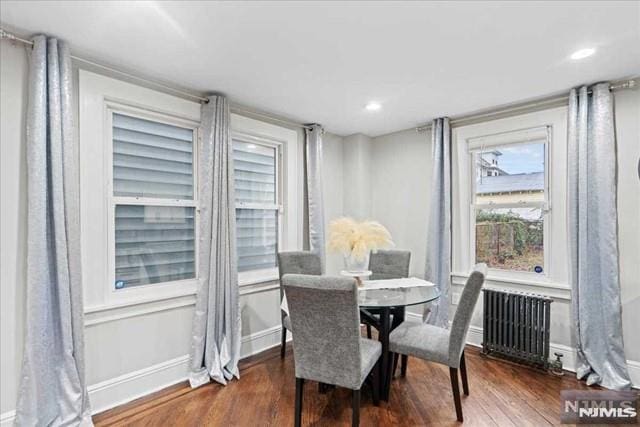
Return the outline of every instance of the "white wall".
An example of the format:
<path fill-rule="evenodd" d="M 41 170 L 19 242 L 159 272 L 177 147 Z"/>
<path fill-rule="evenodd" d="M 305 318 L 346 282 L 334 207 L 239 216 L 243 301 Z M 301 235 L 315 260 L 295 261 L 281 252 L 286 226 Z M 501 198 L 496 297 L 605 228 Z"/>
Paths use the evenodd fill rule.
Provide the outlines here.
<path fill-rule="evenodd" d="M 187 296 L 179 298 L 85 315 L 86 374 L 94 413 L 186 379 L 195 296 Z M 2 208 L 0 266 L 1 318 L 0 425 L 10 424 L 14 414 L 20 370 L 23 344 L 26 268 L 26 154 L 24 137 L 27 87 L 27 55 L 24 49 L 3 41 L 0 48 L 1 105 L 0 129 L 1 143 L 1 176 L 0 199 Z M 242 353 L 245 357 L 280 343 L 279 292 L 277 282 L 242 287 L 240 300 L 242 319 Z M 328 133 L 324 136 L 325 153 L 324 158 L 326 221 L 341 216 L 343 200 L 342 187 L 342 138 Z M 338 273 L 342 260 L 334 256 L 328 256 L 328 273 Z M 76 93 L 74 99 L 78 103 L 77 76 L 75 82 Z M 304 134 L 298 130 L 298 142 L 303 140 Z M 303 162 L 301 149 L 298 162 Z"/>
<path fill-rule="evenodd" d="M 417 133 L 414 128 L 374 138 L 370 174 L 373 190 L 372 217 L 389 228 L 398 248 L 408 249 L 412 251 L 411 273 L 421 277 L 424 273 L 424 266 L 431 166 L 430 162 L 431 148 L 430 133 Z M 640 386 L 640 335 L 636 332 L 640 319 L 640 184 L 637 168 L 640 155 L 640 91 L 622 91 L 615 94 L 615 114 L 618 145 L 618 193 L 621 287 L 623 311 L 623 328 L 626 351 L 635 384 Z M 571 357 L 572 339 L 570 309 L 570 300 L 559 297 L 553 302 L 551 331 L 552 351 L 566 352 L 565 361 L 568 366 L 572 365 Z M 477 344 L 481 336 L 480 310 L 476 310 L 470 336 Z M 454 285 L 454 291 L 462 289 L 459 285 Z"/>
<path fill-rule="evenodd" d="M 339 136 L 326 132 L 323 136 L 323 193 L 325 208 L 325 230 L 328 231 L 329 224 L 331 221 L 344 215 L 344 196 L 345 192 L 344 185 L 345 180 L 344 166 L 346 163 L 343 153 L 343 138 Z M 331 253 L 326 251 L 326 273 L 330 275 L 338 275 L 340 271 L 344 266 L 343 260 L 341 254 Z"/>
<path fill-rule="evenodd" d="M 370 178 L 370 170 L 372 158 L 372 140 L 368 136 L 361 134 L 356 134 L 343 138 L 343 199 L 344 215 L 350 216 L 359 220 L 370 219 L 372 212 L 372 188 Z"/>

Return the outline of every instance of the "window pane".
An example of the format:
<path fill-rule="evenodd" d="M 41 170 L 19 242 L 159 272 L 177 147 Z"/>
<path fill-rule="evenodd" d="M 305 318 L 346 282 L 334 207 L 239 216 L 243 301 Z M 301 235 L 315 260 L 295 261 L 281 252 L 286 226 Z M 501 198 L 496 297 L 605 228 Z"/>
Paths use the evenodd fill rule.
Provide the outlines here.
<path fill-rule="evenodd" d="M 195 255 L 194 222 L 195 208 L 190 207 L 117 205 L 115 209 L 115 286 L 118 288 L 195 278 Z"/>
<path fill-rule="evenodd" d="M 180 199 L 193 199 L 193 130 L 115 113 L 113 117 L 113 183 L 115 196 L 142 197 Z"/>
<path fill-rule="evenodd" d="M 278 235 L 277 237 L 277 210 L 273 209 L 236 209 L 237 235 L 238 271 L 246 271 L 273 268 L 277 266 L 276 260 Z"/>
<path fill-rule="evenodd" d="M 482 151 L 475 154 L 476 204 L 493 203 L 544 202 L 545 181 L 544 177 L 545 163 L 545 143 L 534 143 L 532 144 L 518 144 L 494 147 Z"/>
<path fill-rule="evenodd" d="M 476 262 L 484 262 L 491 268 L 542 273 L 544 269 L 543 242 L 543 225 L 542 210 L 538 208 L 515 208 L 513 209 L 477 209 L 476 214 L 476 227 L 475 231 L 476 237 L 475 247 L 476 253 Z"/>
<path fill-rule="evenodd" d="M 257 203 L 276 204 L 276 148 L 234 140 L 233 147 L 236 202 Z"/>

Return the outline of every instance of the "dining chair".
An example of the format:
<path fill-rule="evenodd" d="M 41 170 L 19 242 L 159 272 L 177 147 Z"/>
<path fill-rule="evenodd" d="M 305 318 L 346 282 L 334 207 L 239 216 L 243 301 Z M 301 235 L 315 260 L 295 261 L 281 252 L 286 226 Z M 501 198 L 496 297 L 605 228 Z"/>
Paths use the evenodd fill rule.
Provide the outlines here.
<path fill-rule="evenodd" d="M 277 253 L 280 284 L 280 301 L 282 301 L 284 294 L 284 290 L 282 282 L 283 276 L 287 274 L 299 274 L 319 276 L 323 274 L 321 259 L 319 255 L 308 251 L 291 251 L 289 252 L 281 252 Z M 287 313 L 281 310 L 281 358 L 284 358 L 286 347 L 286 336 L 287 330 L 291 331 L 291 324 Z"/>
<path fill-rule="evenodd" d="M 458 304 L 450 329 L 442 328 L 427 324 L 415 322 L 404 322 L 390 333 L 389 344 L 390 351 L 404 355 L 408 355 L 449 366 L 450 376 L 457 418 L 461 423 L 463 419 L 458 379 L 458 369 L 461 376 L 464 394 L 469 395 L 464 349 L 466 338 L 473 312 L 486 276 L 487 264 L 478 264 L 467 280 Z"/>
<path fill-rule="evenodd" d="M 286 274 L 282 279 L 288 303 L 291 325 L 295 332 L 293 344 L 296 384 L 295 415 L 295 426 L 301 426 L 301 421 L 304 381 L 308 380 L 352 389 L 352 426 L 359 426 L 360 390 L 367 376 L 371 373 L 374 405 L 379 405 L 380 375 L 381 365 L 379 361 L 382 351 L 380 342 L 361 337 L 357 286 L 354 278 Z"/>
<path fill-rule="evenodd" d="M 370 254 L 369 265 L 369 269 L 372 273 L 369 280 L 382 280 L 403 278 L 407 278 L 409 274 L 411 255 L 411 251 L 399 250 L 379 250 Z M 406 357 L 402 357 L 401 372 L 406 373 L 408 361 Z M 392 375 L 395 373 L 398 362 L 398 355 L 395 353 L 393 362 Z M 371 324 L 366 323 L 367 338 L 372 338 Z M 375 317 L 380 316 L 380 310 L 372 309 L 366 310 Z M 397 322 L 399 312 L 395 311 L 394 321 Z"/>

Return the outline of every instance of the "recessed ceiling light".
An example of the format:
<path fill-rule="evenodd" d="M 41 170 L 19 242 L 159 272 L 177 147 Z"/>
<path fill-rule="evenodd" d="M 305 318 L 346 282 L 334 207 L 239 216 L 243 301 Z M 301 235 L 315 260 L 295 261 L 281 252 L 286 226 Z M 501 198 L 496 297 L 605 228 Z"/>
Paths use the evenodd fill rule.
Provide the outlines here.
<path fill-rule="evenodd" d="M 381 104 L 377 102 L 370 102 L 364 107 L 369 111 L 377 111 L 381 109 Z"/>
<path fill-rule="evenodd" d="M 570 57 L 574 60 L 578 60 L 586 58 L 594 54 L 596 49 L 592 48 L 584 48 L 586 49 L 581 49 L 573 53 Z"/>

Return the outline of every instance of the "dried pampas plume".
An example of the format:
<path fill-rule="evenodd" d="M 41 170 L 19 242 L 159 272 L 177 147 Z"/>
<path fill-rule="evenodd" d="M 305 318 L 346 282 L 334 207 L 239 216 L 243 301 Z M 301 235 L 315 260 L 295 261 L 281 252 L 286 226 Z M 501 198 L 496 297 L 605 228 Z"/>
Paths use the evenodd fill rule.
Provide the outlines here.
<path fill-rule="evenodd" d="M 363 260 L 371 251 L 375 252 L 379 249 L 390 247 L 394 245 L 389 232 L 384 226 L 375 221 L 370 221 L 356 222 L 353 218 L 344 217 L 331 221 L 329 229 L 330 233 L 328 246 L 331 251 L 340 252 L 346 257 L 350 256 L 357 260 Z"/>

